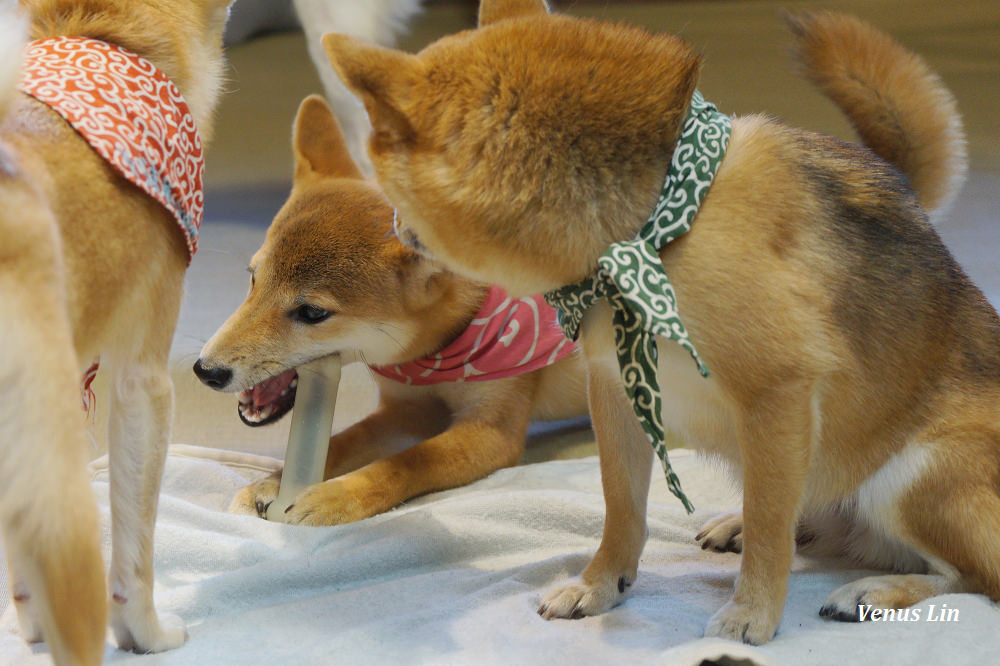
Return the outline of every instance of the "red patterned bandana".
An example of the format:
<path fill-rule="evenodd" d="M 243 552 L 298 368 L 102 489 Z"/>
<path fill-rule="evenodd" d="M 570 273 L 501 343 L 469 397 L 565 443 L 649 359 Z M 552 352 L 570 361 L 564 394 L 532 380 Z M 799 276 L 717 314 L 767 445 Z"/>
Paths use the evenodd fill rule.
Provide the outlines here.
<path fill-rule="evenodd" d="M 465 330 L 443 350 L 422 359 L 402 364 L 377 367 L 372 365 L 372 370 L 381 375 L 407 384 L 426 385 L 449 382 L 492 380 L 527 373 L 552 364 L 574 351 L 578 346 L 566 338 L 557 324 L 555 310 L 543 301 L 541 296 L 512 299 L 500 287 L 492 286 L 478 312 Z"/>
<path fill-rule="evenodd" d="M 118 46 L 88 38 L 63 36 L 34 41 L 27 46 L 20 89 L 53 109 L 87 140 L 90 145 L 123 176 L 162 204 L 176 219 L 186 238 L 190 261 L 196 250 L 203 209 L 202 183 L 204 166 L 202 145 L 192 116 L 177 87 L 150 62 Z"/>

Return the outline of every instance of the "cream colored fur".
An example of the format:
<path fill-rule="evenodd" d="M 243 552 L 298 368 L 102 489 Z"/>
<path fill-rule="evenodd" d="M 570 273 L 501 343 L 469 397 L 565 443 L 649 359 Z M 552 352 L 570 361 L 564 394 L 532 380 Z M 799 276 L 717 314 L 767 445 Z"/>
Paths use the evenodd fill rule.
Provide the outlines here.
<path fill-rule="evenodd" d="M 172 388 L 167 369 L 167 357 L 178 312 L 188 256 L 182 234 L 163 207 L 118 176 L 55 111 L 13 89 L 19 76 L 18 43 L 0 37 L 0 202 L 0 234 L 0 302 L 5 316 L 0 331 L 0 374 L 5 378 L 0 420 L 0 506 L 15 603 L 26 639 L 47 641 L 57 664 L 95 664 L 102 660 L 109 605 L 111 626 L 120 647 L 149 653 L 179 647 L 187 636 L 180 618 L 158 615 L 153 605 L 153 528 L 171 415 Z M 32 39 L 67 34 L 120 43 L 150 60 L 170 76 L 187 100 L 204 139 L 208 137 L 222 69 L 221 38 L 229 0 L 21 1 Z M 81 406 L 80 377 L 97 356 L 110 381 L 110 395 L 97 397 L 101 409 L 109 409 L 109 451 L 111 462 L 111 538 L 110 589 L 106 594 L 96 509 L 84 466 L 89 448 Z M 0 26 L 6 36 L 16 20 L 4 14 Z"/>

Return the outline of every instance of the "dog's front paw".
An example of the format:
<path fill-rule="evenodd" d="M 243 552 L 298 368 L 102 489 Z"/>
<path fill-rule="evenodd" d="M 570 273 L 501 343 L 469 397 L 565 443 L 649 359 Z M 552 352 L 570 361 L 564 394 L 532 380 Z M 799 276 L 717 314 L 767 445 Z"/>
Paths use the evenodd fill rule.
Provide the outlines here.
<path fill-rule="evenodd" d="M 111 625 L 117 642 L 121 649 L 141 653 L 156 653 L 178 648 L 184 644 L 188 636 L 184 622 L 178 616 L 171 614 L 158 615 L 153 609 L 139 613 L 132 613 L 130 608 L 113 608 Z"/>
<path fill-rule="evenodd" d="M 702 550 L 713 550 L 717 552 L 726 552 L 741 553 L 743 548 L 743 521 L 742 512 L 733 512 L 720 515 L 706 522 L 701 531 L 696 535 L 695 540 L 700 541 Z"/>
<path fill-rule="evenodd" d="M 286 510 L 284 523 L 314 526 L 330 526 L 359 521 L 381 512 L 381 507 L 376 506 L 374 498 L 367 497 L 362 488 L 355 487 L 345 479 L 335 479 L 312 485 L 299 494 Z"/>
<path fill-rule="evenodd" d="M 581 580 L 560 588 L 548 594 L 537 611 L 540 616 L 547 620 L 558 618 L 567 619 L 574 619 L 601 614 L 618 604 L 633 581 L 622 575 L 616 583 L 590 585 Z"/>
<path fill-rule="evenodd" d="M 710 619 L 705 632 L 705 637 L 717 637 L 755 645 L 760 645 L 766 643 L 775 635 L 779 621 L 770 619 L 771 614 L 764 609 L 756 608 L 730 600 Z"/>
<path fill-rule="evenodd" d="M 277 496 L 279 487 L 281 470 L 241 489 L 234 497 L 228 509 L 230 513 L 245 515 L 254 515 L 265 519 L 267 509 L 271 503 Z"/>

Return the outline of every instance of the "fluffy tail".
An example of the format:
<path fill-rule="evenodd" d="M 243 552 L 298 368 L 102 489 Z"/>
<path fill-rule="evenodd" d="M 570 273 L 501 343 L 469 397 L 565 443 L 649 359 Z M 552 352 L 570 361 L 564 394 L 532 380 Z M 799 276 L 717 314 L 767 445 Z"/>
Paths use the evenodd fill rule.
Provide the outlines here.
<path fill-rule="evenodd" d="M 895 165 L 906 175 L 922 206 L 934 217 L 940 216 L 954 200 L 964 180 L 968 165 L 964 134 L 955 99 L 924 60 L 872 26 L 852 16 L 828 12 L 810 12 L 787 17 L 787 21 L 796 38 L 796 53 L 805 73 L 848 117 L 863 142 L 883 159 Z"/>
<path fill-rule="evenodd" d="M 98 512 L 86 469 L 88 442 L 85 435 L 75 357 L 55 250 L 54 221 L 42 217 L 32 191 L 6 179 L 0 211 L 0 230 L 16 239 L 10 249 L 0 244 L 0 309 L 5 313 L 0 332 L 0 377 L 4 378 L 5 399 L 0 402 L 0 526 L 11 574 L 11 588 L 22 631 L 29 641 L 46 640 L 56 665 L 99 664 L 103 655 L 107 622 L 107 597 L 100 544 Z M 13 221 L 4 214 L 15 211 Z"/>
<path fill-rule="evenodd" d="M 16 92 L 16 87 L 21 75 L 22 52 L 26 40 L 27 26 L 23 18 L 6 3 L 0 3 L 0 119 L 4 116 L 9 105 Z"/>

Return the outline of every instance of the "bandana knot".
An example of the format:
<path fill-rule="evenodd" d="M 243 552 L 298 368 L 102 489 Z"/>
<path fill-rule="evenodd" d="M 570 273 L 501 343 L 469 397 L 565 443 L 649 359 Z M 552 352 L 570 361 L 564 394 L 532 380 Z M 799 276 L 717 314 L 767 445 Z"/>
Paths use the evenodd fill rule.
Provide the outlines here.
<path fill-rule="evenodd" d="M 675 149 L 660 197 L 652 213 L 634 240 L 613 243 L 599 259 L 596 272 L 577 284 L 565 286 L 545 294 L 545 300 L 559 311 L 559 325 L 567 337 L 575 342 L 586 310 L 603 297 L 612 307 L 616 349 L 624 387 L 632 403 L 633 409 L 663 466 L 669 488 L 690 513 L 694 508 L 681 489 L 679 480 L 670 465 L 665 445 L 660 386 L 656 371 L 658 356 L 656 336 L 672 339 L 689 352 L 702 375 L 708 377 L 710 372 L 697 352 L 679 315 L 675 292 L 659 257 L 659 250 L 688 231 L 724 157 L 731 131 L 731 120 L 695 91 Z"/>

